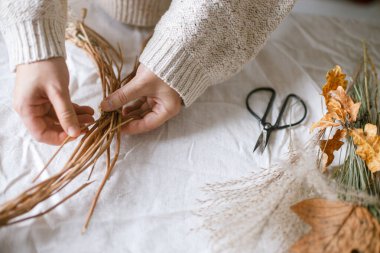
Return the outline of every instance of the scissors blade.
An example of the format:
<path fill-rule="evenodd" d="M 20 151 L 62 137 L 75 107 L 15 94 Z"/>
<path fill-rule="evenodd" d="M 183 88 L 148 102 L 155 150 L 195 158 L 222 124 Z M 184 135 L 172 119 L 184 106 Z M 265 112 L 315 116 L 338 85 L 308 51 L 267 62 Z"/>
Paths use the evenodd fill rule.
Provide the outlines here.
<path fill-rule="evenodd" d="M 258 148 L 258 152 L 261 154 L 263 153 L 267 143 L 267 134 L 265 130 L 263 130 L 258 138 L 253 151 L 254 153 Z"/>
<path fill-rule="evenodd" d="M 268 130 L 266 131 L 265 140 L 265 144 L 262 146 L 264 146 L 263 149 L 263 151 L 266 147 L 268 145 L 272 130 Z"/>
<path fill-rule="evenodd" d="M 258 148 L 258 147 L 262 145 L 263 139 L 263 131 L 262 131 L 258 138 L 254 148 L 253 151 L 254 153 Z"/>

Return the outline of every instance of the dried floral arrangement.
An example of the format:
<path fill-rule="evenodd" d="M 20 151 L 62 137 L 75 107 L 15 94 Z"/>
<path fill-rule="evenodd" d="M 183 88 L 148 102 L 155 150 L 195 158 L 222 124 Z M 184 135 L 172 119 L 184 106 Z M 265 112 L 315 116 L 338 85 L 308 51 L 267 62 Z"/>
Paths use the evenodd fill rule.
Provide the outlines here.
<path fill-rule="evenodd" d="M 321 171 L 334 181 L 340 189 L 348 190 L 349 195 L 341 191 L 338 197 L 341 201 L 331 201 L 323 199 L 309 199 L 292 206 L 292 210 L 305 222 L 311 226 L 312 230 L 292 246 L 291 252 L 329 252 L 333 253 L 344 252 L 352 252 L 371 253 L 380 252 L 380 133 L 380 98 L 379 94 L 380 88 L 375 66 L 364 45 L 363 60 L 351 86 L 349 87 L 341 68 L 337 66 L 328 72 L 326 77 L 327 81 L 322 90 L 327 110 L 326 114 L 317 122 L 312 125 L 312 129 L 319 129 L 319 142 L 320 152 L 318 164 Z M 340 151 L 339 157 L 335 159 L 334 152 Z M 331 166 L 334 160 L 338 160 L 336 166 Z"/>
<path fill-rule="evenodd" d="M 364 45 L 363 59 L 350 86 L 339 65 L 335 67 L 326 74 L 327 81 L 322 91 L 327 111 L 323 118 L 312 125 L 311 130 L 319 129 L 318 133 L 306 144 L 301 141 L 290 131 L 290 142 L 288 156 L 261 172 L 257 172 L 242 178 L 225 182 L 208 184 L 203 189 L 207 197 L 201 201 L 202 207 L 195 213 L 203 219 L 202 228 L 210 231 L 214 252 L 267 252 L 320 253 L 324 252 L 335 253 L 376 253 L 380 252 L 380 121 L 379 95 L 380 89 L 375 66 Z"/>
<path fill-rule="evenodd" d="M 0 206 L 0 226 L 10 225 L 41 216 L 51 211 L 92 183 L 90 180 L 92 173 L 99 158 L 104 154 L 106 155 L 106 166 L 104 176 L 96 192 L 90 207 L 83 229 L 84 232 L 88 226 L 97 202 L 102 190 L 114 167 L 119 155 L 121 134 L 121 126 L 143 115 L 136 115 L 124 119 L 120 110 L 111 112 L 102 112 L 99 118 L 93 123 L 84 127 L 85 133 L 67 161 L 59 172 L 27 189 L 18 196 L 8 201 Z M 118 51 L 113 47 L 101 36 L 84 24 L 84 19 L 86 15 L 86 10 L 83 10 L 83 20 L 74 23 L 70 23 L 66 31 L 66 39 L 74 43 L 88 54 L 97 66 L 102 86 L 103 99 L 107 96 L 128 83 L 135 76 L 138 66 L 136 63 L 132 72 L 123 78 L 122 75 L 123 59 L 120 47 Z M 71 182 L 85 172 L 89 173 L 88 180 L 57 203 L 46 210 L 42 212 L 28 216 L 25 215 L 32 211 L 34 207 L 61 191 L 64 187 L 69 187 Z M 49 165 L 63 147 L 70 140 L 69 136 L 58 149 L 48 162 L 44 168 L 33 181 L 37 180 L 41 174 Z M 114 145 L 114 149 L 110 148 Z"/>

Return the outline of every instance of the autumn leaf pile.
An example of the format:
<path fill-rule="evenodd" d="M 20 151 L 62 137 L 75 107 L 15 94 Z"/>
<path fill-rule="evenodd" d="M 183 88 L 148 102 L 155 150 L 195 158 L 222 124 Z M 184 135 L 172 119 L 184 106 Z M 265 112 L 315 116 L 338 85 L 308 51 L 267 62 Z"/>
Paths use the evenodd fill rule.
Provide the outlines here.
<path fill-rule="evenodd" d="M 341 67 L 336 66 L 327 73 L 326 82 L 322 90 L 326 108 L 326 112 L 321 119 L 311 126 L 311 131 L 318 129 L 320 156 L 319 164 L 321 171 L 343 188 L 360 193 L 375 199 L 373 203 L 356 202 L 346 194 L 337 194 L 342 201 L 332 201 L 321 198 L 304 200 L 292 206 L 292 210 L 307 224 L 311 227 L 310 231 L 299 239 L 289 250 L 294 253 L 322 252 L 339 253 L 380 253 L 380 134 L 379 85 L 375 67 L 364 46 L 364 59 L 360 66 L 359 72 L 355 78 L 350 88 Z"/>
<path fill-rule="evenodd" d="M 380 171 L 380 137 L 377 133 L 378 131 L 377 126 L 369 123 L 365 125 L 364 130 L 355 128 L 353 126 L 357 119 L 357 116 L 362 102 L 355 103 L 350 96 L 346 94 L 347 82 L 344 77 L 346 76 L 338 65 L 336 67 L 329 71 L 326 78 L 327 82 L 322 89 L 327 109 L 327 113 L 317 122 L 312 125 L 311 130 L 317 128 L 324 133 L 328 128 L 332 128 L 331 132 L 335 131 L 333 137 L 325 140 L 321 140 L 319 145 L 323 154 L 322 163 L 322 170 L 326 171 L 327 167 L 334 161 L 334 152 L 339 150 L 343 146 L 344 142 L 342 140 L 348 135 L 353 138 L 353 141 L 356 146 L 356 154 L 360 156 L 366 164 L 369 170 L 374 173 L 375 172 Z"/>

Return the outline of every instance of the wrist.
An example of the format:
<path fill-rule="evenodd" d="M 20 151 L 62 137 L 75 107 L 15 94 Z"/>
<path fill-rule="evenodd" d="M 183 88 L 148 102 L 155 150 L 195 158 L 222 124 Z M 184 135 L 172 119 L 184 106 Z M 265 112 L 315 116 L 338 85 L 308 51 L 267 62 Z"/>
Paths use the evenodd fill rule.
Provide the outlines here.
<path fill-rule="evenodd" d="M 152 36 L 140 57 L 140 62 L 146 66 L 150 70 L 179 94 L 185 106 L 190 106 L 207 88 L 211 82 L 207 73 L 203 67 L 186 50 L 183 44 L 182 44 L 163 32 L 155 31 L 154 35 Z"/>
<path fill-rule="evenodd" d="M 16 74 L 22 71 L 29 69 L 37 70 L 41 70 L 41 71 L 45 68 L 50 66 L 57 65 L 56 68 L 64 66 L 66 68 L 67 68 L 66 64 L 65 59 L 64 57 L 59 56 L 57 57 L 53 57 L 28 63 L 26 63 L 18 64 L 15 69 Z"/>

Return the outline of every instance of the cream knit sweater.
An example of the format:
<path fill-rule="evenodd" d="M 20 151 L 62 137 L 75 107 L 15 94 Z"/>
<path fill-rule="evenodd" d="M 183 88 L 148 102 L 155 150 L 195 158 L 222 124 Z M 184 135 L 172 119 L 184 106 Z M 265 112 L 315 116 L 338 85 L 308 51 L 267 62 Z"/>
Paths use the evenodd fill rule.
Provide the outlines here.
<path fill-rule="evenodd" d="M 109 15 L 122 22 L 138 26 L 151 26 L 156 25 L 153 35 L 140 57 L 141 62 L 180 94 L 187 107 L 211 85 L 222 82 L 240 70 L 244 64 L 255 56 L 263 46 L 269 35 L 289 12 L 296 0 L 141 0 L 98 0 L 98 2 Z M 0 28 L 6 43 L 9 54 L 10 66 L 14 70 L 16 65 L 42 60 L 58 56 L 65 56 L 64 34 L 66 21 L 67 0 L 0 0 Z"/>

